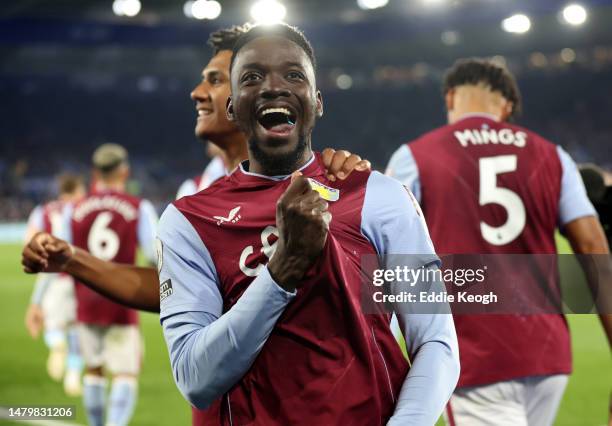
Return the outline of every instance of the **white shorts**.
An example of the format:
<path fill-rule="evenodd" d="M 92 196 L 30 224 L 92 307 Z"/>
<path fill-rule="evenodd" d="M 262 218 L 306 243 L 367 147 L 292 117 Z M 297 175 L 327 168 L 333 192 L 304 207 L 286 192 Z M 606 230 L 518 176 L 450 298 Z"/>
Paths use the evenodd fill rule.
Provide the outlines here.
<path fill-rule="evenodd" d="M 482 386 L 457 388 L 451 397 L 444 414 L 446 424 L 450 426 L 485 426 L 489 425 L 502 426 L 547 426 L 553 424 L 562 397 L 568 380 L 568 375 L 551 375 L 547 376 L 534 376 Z"/>
<path fill-rule="evenodd" d="M 57 275 L 59 276 L 51 281 L 45 293 L 41 303 L 41 307 L 43 311 L 45 330 L 49 331 L 56 330 L 65 330 L 69 325 L 75 321 L 76 315 L 76 304 L 73 278 L 67 275 Z"/>
<path fill-rule="evenodd" d="M 108 373 L 115 375 L 123 374 L 130 375 L 137 375 L 140 371 L 143 349 L 143 344 L 141 335 L 137 325 L 122 325 L 102 326 L 90 324 L 78 323 L 78 330 L 80 349 L 86 367 L 91 368 L 104 367 Z"/>

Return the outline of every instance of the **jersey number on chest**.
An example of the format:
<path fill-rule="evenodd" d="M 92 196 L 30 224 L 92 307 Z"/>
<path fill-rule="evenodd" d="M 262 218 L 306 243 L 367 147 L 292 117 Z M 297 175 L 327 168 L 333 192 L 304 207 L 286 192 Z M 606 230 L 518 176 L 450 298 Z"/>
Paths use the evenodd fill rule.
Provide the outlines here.
<path fill-rule="evenodd" d="M 277 240 L 279 235 L 278 230 L 275 226 L 267 226 L 262 232 L 260 236 L 262 245 L 259 250 L 266 256 L 267 260 L 270 260 L 276 250 L 277 244 Z M 246 264 L 249 257 L 253 254 L 255 249 L 253 245 L 243 248 L 239 261 L 239 266 L 241 271 L 246 275 L 250 277 L 256 277 L 265 265 L 265 264 L 260 263 L 254 268 L 249 268 Z M 273 236 L 275 236 L 272 243 L 269 243 Z"/>

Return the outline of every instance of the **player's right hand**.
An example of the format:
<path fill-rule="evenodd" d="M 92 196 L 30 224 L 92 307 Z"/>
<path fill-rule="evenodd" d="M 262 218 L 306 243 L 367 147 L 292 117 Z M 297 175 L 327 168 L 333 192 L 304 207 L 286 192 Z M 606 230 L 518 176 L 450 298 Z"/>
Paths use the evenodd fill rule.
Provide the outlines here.
<path fill-rule="evenodd" d="M 40 334 L 43 328 L 44 322 L 44 317 L 43 312 L 40 306 L 36 304 L 31 304 L 26 312 L 25 321 L 26 327 L 32 338 L 36 339 Z"/>
<path fill-rule="evenodd" d="M 312 189 L 307 179 L 298 172 L 294 172 L 289 186 L 277 202 L 276 213 L 276 223 L 279 234 L 276 251 L 268 265 L 268 270 L 275 281 L 284 288 L 290 291 L 294 290 L 308 270 L 320 255 L 325 244 L 332 215 L 328 211 L 328 204 L 316 191 Z"/>
<path fill-rule="evenodd" d="M 73 249 L 67 242 L 45 232 L 39 232 L 33 236 L 31 240 L 25 245 L 22 254 L 22 264 L 24 272 L 28 273 L 49 272 L 62 272 L 73 255 Z"/>

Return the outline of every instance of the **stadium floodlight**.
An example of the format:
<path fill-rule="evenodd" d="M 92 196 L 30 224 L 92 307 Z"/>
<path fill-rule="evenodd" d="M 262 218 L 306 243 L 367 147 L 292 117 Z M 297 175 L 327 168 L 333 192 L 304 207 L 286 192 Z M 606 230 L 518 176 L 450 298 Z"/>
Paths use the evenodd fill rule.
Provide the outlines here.
<path fill-rule="evenodd" d="M 285 18 L 286 12 L 285 6 L 276 0 L 260 0 L 251 7 L 250 12 L 253 19 L 260 24 L 272 24 L 280 22 Z"/>
<path fill-rule="evenodd" d="M 112 7 L 114 13 L 119 16 L 123 16 L 134 17 L 140 12 L 141 8 L 141 4 L 139 0 L 114 0 Z"/>
<path fill-rule="evenodd" d="M 124 15 L 123 8 L 123 0 L 114 0 L 112 7 L 113 13 L 118 16 L 122 16 Z"/>
<path fill-rule="evenodd" d="M 135 16 L 140 12 L 141 8 L 141 4 L 139 0 L 124 0 L 123 3 L 123 11 L 125 15 L 129 17 L 133 17 Z"/>
<path fill-rule="evenodd" d="M 193 4 L 196 2 L 193 0 L 190 0 L 186 1 L 183 7 L 183 11 L 186 17 L 190 18 L 194 18 L 192 10 L 193 6 Z"/>
<path fill-rule="evenodd" d="M 565 48 L 561 50 L 560 55 L 561 60 L 566 63 L 571 63 L 575 61 L 576 59 L 576 54 L 574 50 L 570 48 Z"/>
<path fill-rule="evenodd" d="M 444 45 L 451 46 L 458 44 L 460 40 L 460 35 L 457 31 L 447 30 L 448 31 L 444 31 L 441 35 L 441 40 Z"/>
<path fill-rule="evenodd" d="M 221 13 L 222 8 L 220 3 L 218 1 L 214 0 L 209 0 L 207 1 L 208 5 L 208 18 L 209 20 L 213 20 L 219 17 Z"/>
<path fill-rule="evenodd" d="M 570 25 L 577 26 L 581 25 L 585 23 L 587 18 L 587 11 L 582 5 L 578 4 L 570 4 L 563 9 L 562 14 L 563 19 L 566 23 Z"/>
<path fill-rule="evenodd" d="M 337 76 L 336 80 L 336 84 L 339 89 L 343 90 L 347 90 L 351 88 L 353 84 L 353 80 L 351 76 L 347 74 L 341 74 Z"/>
<path fill-rule="evenodd" d="M 184 10 L 185 14 L 189 17 L 202 20 L 203 19 L 213 20 L 217 18 L 220 14 L 222 9 L 220 3 L 215 0 L 196 0 L 189 2 L 185 3 Z"/>
<path fill-rule="evenodd" d="M 526 33 L 531 27 L 531 22 L 528 16 L 521 14 L 516 14 L 503 20 L 501 25 L 503 30 L 510 33 L 514 33 L 519 34 Z"/>
<path fill-rule="evenodd" d="M 388 2 L 388 0 L 357 0 L 357 3 L 360 8 L 364 10 L 368 10 L 380 8 L 386 6 Z"/>

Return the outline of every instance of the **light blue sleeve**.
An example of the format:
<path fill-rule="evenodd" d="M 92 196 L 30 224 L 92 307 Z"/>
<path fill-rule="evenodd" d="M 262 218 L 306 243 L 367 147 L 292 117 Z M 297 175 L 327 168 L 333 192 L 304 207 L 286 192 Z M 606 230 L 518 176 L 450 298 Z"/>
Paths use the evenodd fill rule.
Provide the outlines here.
<path fill-rule="evenodd" d="M 62 221 L 61 226 L 60 235 L 56 235 L 56 237 L 62 239 L 71 244 L 73 240 L 72 231 L 72 218 L 74 207 L 72 203 L 65 203 L 62 214 Z"/>
<path fill-rule="evenodd" d="M 388 425 L 416 425 L 435 424 L 454 390 L 459 377 L 459 357 L 457 337 L 450 310 L 447 305 L 440 307 L 440 313 L 398 313 L 397 317 L 406 342 L 412 365 L 402 387 L 394 413 Z M 390 255 L 411 254 L 410 259 L 406 256 L 395 256 L 390 258 L 403 259 L 410 268 L 425 267 L 429 269 L 438 269 L 439 260 L 433 248 L 423 216 L 417 203 L 405 188 L 396 181 L 373 171 L 368 181 L 362 216 L 362 232 L 374 245 L 379 255 L 385 259 Z M 429 282 L 429 288 L 438 291 L 443 290 L 443 282 Z M 398 264 L 384 264 L 385 268 L 394 268 Z"/>
<path fill-rule="evenodd" d="M 31 298 L 30 303 L 37 305 L 41 305 L 44 297 L 49 286 L 54 279 L 56 279 L 59 274 L 55 273 L 38 273 L 37 277 Z"/>
<path fill-rule="evenodd" d="M 190 403 L 199 408 L 205 408 L 222 395 L 244 376 L 266 341 L 280 316 L 295 294 L 286 292 L 274 282 L 266 268 L 256 277 L 232 308 L 223 314 L 223 303 L 215 267 L 208 250 L 191 224 L 172 204 L 162 215 L 159 226 L 158 266 L 160 282 L 160 316 L 169 353 L 175 382 L 183 395 Z"/>
<path fill-rule="evenodd" d="M 417 164 L 411 151 L 407 144 L 404 144 L 398 148 L 391 157 L 386 170 L 385 174 L 394 178 L 401 182 L 405 186 L 410 189 L 413 194 L 418 201 L 421 202 L 421 186 Z"/>
<path fill-rule="evenodd" d="M 176 197 L 177 200 L 185 196 L 194 195 L 197 191 L 197 187 L 194 180 L 192 179 L 188 179 L 182 183 L 177 192 Z"/>
<path fill-rule="evenodd" d="M 139 207 L 139 213 L 137 229 L 137 236 L 139 245 L 146 259 L 151 263 L 156 263 L 156 257 L 155 244 L 157 231 L 158 217 L 154 207 L 150 201 L 146 200 L 141 200 Z"/>
<path fill-rule="evenodd" d="M 557 150 L 562 167 L 562 171 L 561 190 L 559 202 L 559 214 L 558 221 L 561 228 L 570 222 L 581 217 L 590 216 L 597 216 L 596 211 L 588 198 L 584 184 L 576 165 L 567 152 L 557 145 Z"/>
<path fill-rule="evenodd" d="M 44 228 L 43 213 L 43 206 L 37 205 L 31 212 L 28 218 L 27 223 L 27 227 L 34 229 L 38 232 Z"/>

